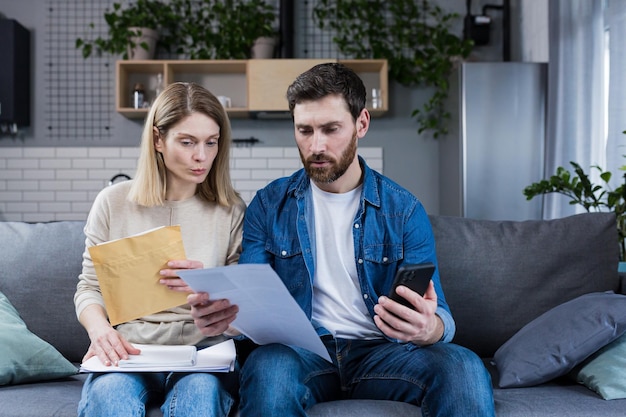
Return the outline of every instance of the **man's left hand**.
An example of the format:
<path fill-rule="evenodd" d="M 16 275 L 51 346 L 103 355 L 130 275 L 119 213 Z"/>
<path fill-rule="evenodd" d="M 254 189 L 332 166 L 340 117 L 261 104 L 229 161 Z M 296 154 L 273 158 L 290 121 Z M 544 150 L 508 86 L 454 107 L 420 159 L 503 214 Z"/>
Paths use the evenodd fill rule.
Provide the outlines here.
<path fill-rule="evenodd" d="M 443 322 L 435 313 L 437 309 L 437 296 L 432 280 L 423 297 L 405 286 L 399 286 L 396 290 L 398 294 L 408 300 L 415 309 L 412 309 L 394 301 L 385 296 L 380 296 L 378 304 L 373 308 L 376 314 L 374 320 L 379 329 L 388 337 L 422 346 L 436 343 L 441 339 L 444 329 Z"/>

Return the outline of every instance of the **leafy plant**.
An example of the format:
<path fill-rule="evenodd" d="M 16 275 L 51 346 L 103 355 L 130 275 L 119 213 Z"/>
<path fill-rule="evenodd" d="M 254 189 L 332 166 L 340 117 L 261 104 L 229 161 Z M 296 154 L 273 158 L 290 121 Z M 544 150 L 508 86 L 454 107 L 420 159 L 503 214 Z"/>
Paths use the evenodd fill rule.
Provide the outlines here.
<path fill-rule="evenodd" d="M 434 92 L 422 108 L 413 109 L 411 116 L 416 118 L 419 126 L 418 133 L 430 130 L 435 138 L 448 132 L 446 125 L 451 115 L 443 105 L 448 95 L 449 77 L 456 61 L 469 55 L 473 45 L 472 41 L 462 39 L 450 32 L 450 24 L 459 16 L 454 13 L 446 13 L 441 7 L 434 5 L 428 0 L 396 0 L 392 1 L 378 0 L 319 0 L 313 9 L 314 17 L 320 29 L 334 31 L 333 41 L 341 53 L 349 57 L 360 59 L 388 59 L 390 78 L 406 86 L 434 87 Z"/>
<path fill-rule="evenodd" d="M 592 183 L 589 177 L 577 163 L 570 162 L 574 169 L 573 173 L 562 167 L 558 167 L 555 175 L 530 185 L 523 190 L 527 200 L 531 200 L 534 196 L 552 193 L 558 193 L 569 197 L 571 205 L 581 205 L 587 212 L 594 211 L 613 211 L 617 219 L 617 227 L 620 249 L 620 260 L 626 260 L 626 185 L 622 185 L 613 191 L 609 184 L 612 176 L 611 172 L 605 171 L 597 165 L 590 167 L 599 171 L 602 185 Z"/>
<path fill-rule="evenodd" d="M 256 39 L 263 36 L 274 36 L 276 32 L 273 27 L 278 14 L 274 7 L 263 0 L 173 0 L 173 6 L 176 13 L 182 17 L 179 22 L 180 26 L 178 31 L 181 35 L 176 53 L 187 55 L 191 59 L 245 59 L 250 57 L 250 51 L 253 44 Z"/>
<path fill-rule="evenodd" d="M 193 59 L 249 59 L 252 45 L 258 37 L 276 35 L 273 25 L 277 17 L 277 12 L 273 6 L 264 0 L 172 0 L 168 1 L 150 0 L 137 0 L 124 8 L 119 2 L 113 4 L 113 9 L 103 15 L 108 27 L 108 36 L 89 40 L 82 38 L 76 39 L 76 48 L 81 49 L 84 58 L 88 58 L 94 51 L 122 54 L 124 59 L 128 58 L 127 50 L 129 43 L 133 48 L 132 37 L 138 34 L 128 27 L 144 27 L 158 30 L 159 36 L 157 47 Z M 96 26 L 92 22 L 89 26 L 93 29 Z M 140 45 L 146 49 L 148 45 Z"/>
<path fill-rule="evenodd" d="M 95 52 L 101 53 L 106 52 L 116 55 L 123 54 L 124 59 L 128 58 L 128 47 L 136 47 L 132 39 L 141 34 L 128 28 L 134 27 L 139 28 L 150 28 L 159 32 L 157 47 L 169 49 L 176 40 L 174 36 L 176 26 L 179 22 L 179 18 L 174 13 L 171 4 L 156 0 L 137 0 L 123 8 L 121 3 L 113 3 L 113 9 L 104 13 L 104 19 L 108 27 L 108 33 L 106 37 L 99 36 L 91 40 L 84 38 L 76 38 L 75 47 L 82 50 L 82 54 L 85 59 Z M 142 43 L 141 47 L 147 50 L 149 45 Z M 88 26 L 92 29 L 96 28 L 93 22 Z"/>

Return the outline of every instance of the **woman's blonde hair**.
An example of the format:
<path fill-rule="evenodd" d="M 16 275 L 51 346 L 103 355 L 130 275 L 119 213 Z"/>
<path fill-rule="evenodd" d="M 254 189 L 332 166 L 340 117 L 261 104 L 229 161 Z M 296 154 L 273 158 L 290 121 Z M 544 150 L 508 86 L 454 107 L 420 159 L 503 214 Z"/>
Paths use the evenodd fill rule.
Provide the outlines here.
<path fill-rule="evenodd" d="M 167 86 L 161 94 L 157 97 L 148 114 L 144 125 L 136 174 L 128 198 L 132 201 L 143 206 L 156 206 L 163 205 L 166 193 L 166 168 L 161 154 L 155 150 L 154 141 L 154 128 L 158 129 L 159 133 L 165 137 L 171 127 L 193 113 L 201 113 L 213 119 L 218 125 L 220 129 L 220 136 L 218 142 L 218 152 L 207 177 L 197 188 L 198 195 L 205 200 L 227 206 L 233 205 L 240 201 L 239 196 L 232 185 L 229 165 L 231 141 L 231 129 L 229 119 L 222 105 L 213 94 L 203 87 L 194 83 L 177 82 Z"/>

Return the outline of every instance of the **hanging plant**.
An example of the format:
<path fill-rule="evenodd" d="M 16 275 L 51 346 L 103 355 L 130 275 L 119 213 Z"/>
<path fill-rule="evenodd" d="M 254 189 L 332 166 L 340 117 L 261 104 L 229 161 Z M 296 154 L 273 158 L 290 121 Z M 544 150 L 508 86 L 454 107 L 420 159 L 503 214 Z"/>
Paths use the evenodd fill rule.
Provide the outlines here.
<path fill-rule="evenodd" d="M 433 94 L 423 106 L 412 111 L 411 117 L 415 117 L 418 123 L 418 134 L 430 130 L 435 138 L 447 133 L 447 122 L 450 118 L 450 114 L 445 108 L 444 104 L 448 95 L 449 77 L 456 61 L 468 57 L 473 45 L 471 41 L 462 39 L 450 32 L 450 24 L 458 17 L 457 13 L 445 13 L 441 7 L 432 5 L 430 1 L 400 0 L 389 1 L 381 0 L 318 0 L 313 10 L 314 18 L 320 30 L 332 30 L 334 43 L 343 55 L 357 59 L 387 59 L 389 67 L 389 77 L 407 87 L 427 87 L 434 88 Z"/>

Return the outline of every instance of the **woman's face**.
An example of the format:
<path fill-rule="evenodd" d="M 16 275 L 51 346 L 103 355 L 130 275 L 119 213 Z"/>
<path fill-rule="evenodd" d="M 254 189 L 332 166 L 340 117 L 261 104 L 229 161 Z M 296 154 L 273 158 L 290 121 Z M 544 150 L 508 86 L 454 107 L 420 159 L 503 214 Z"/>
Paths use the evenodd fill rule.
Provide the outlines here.
<path fill-rule="evenodd" d="M 155 127 L 155 150 L 162 153 L 167 172 L 166 176 L 167 185 L 166 200 L 182 200 L 193 196 L 196 192 L 197 185 L 203 182 L 206 178 L 218 153 L 218 142 L 220 135 L 220 129 L 218 125 L 212 118 L 200 113 L 193 113 L 170 128 L 164 138 Z"/>

